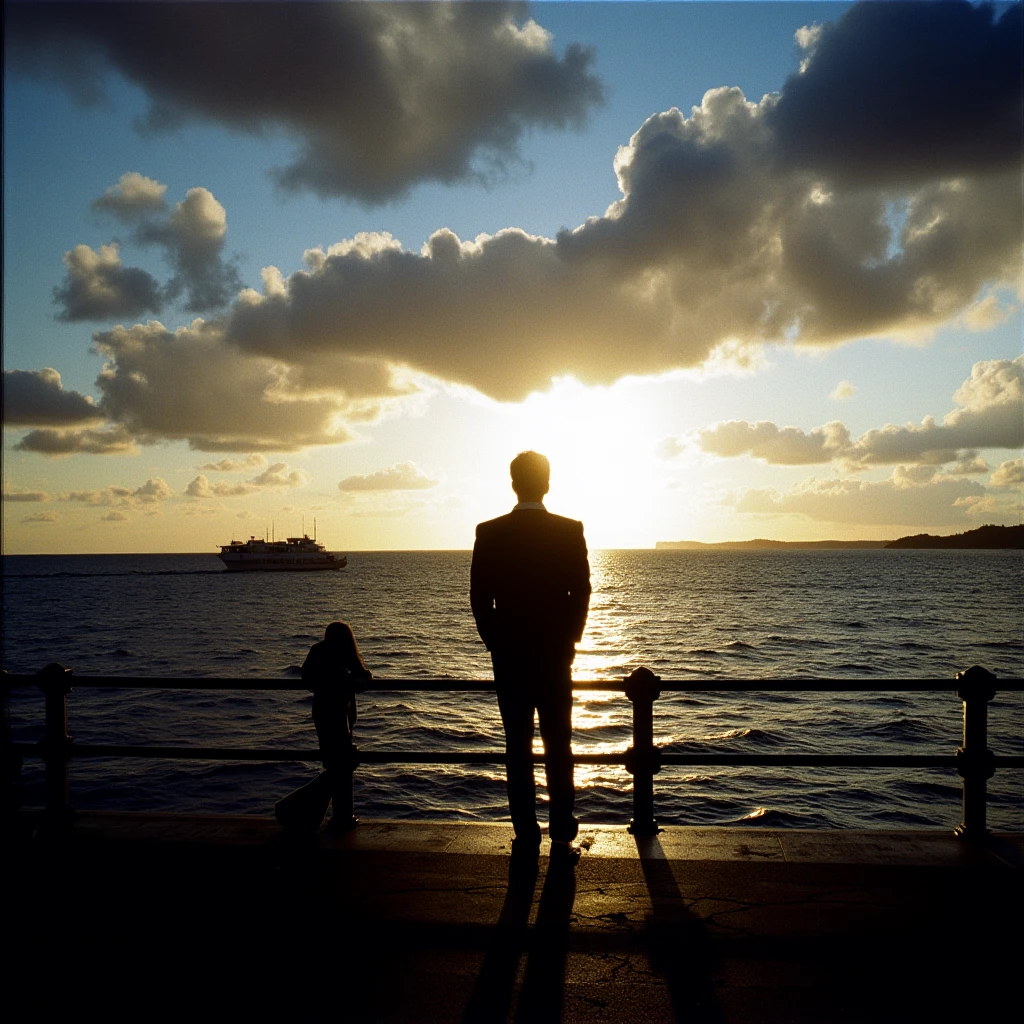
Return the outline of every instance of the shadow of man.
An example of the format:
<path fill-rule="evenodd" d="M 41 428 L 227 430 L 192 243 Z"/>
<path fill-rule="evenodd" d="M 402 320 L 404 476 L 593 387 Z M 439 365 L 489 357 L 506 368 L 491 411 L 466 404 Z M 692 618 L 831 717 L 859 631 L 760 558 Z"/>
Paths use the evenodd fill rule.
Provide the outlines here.
<path fill-rule="evenodd" d="M 515 990 L 521 957 L 527 945 L 529 932 L 529 923 L 538 871 L 537 857 L 522 858 L 514 853 L 510 859 L 507 893 L 496 925 L 493 940 L 486 954 L 463 1016 L 463 1024 L 489 1024 L 507 1019 Z"/>
<path fill-rule="evenodd" d="M 576 893 L 576 878 L 572 863 L 551 858 L 541 896 L 515 1018 L 516 1024 L 530 1024 L 561 1021 L 572 912 Z"/>
<path fill-rule="evenodd" d="M 714 958 L 711 941 L 702 922 L 687 910 L 671 867 L 656 837 L 635 837 L 636 843 L 652 909 L 645 926 L 643 936 L 651 969 L 665 979 L 675 1020 L 689 1024 L 721 1024 L 724 1020 L 710 976 Z"/>
<path fill-rule="evenodd" d="M 514 1017 L 514 1021 L 529 1024 L 561 1021 L 570 926 L 576 889 L 573 864 L 559 861 L 549 863 L 532 933 L 529 924 L 538 871 L 536 858 L 520 859 L 514 856 L 510 859 L 508 892 L 497 923 L 493 941 L 485 957 L 462 1019 L 462 1024 L 491 1024 L 508 1019 L 515 998 L 520 966 L 524 952 L 527 956 Z"/>

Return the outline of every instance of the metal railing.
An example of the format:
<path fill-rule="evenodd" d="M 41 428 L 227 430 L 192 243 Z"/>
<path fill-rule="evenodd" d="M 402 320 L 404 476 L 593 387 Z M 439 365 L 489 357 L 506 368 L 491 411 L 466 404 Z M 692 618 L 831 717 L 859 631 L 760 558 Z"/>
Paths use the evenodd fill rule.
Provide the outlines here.
<path fill-rule="evenodd" d="M 633 777 L 633 816 L 628 829 L 636 835 L 653 835 L 659 831 L 654 812 L 654 777 L 665 766 L 912 768 L 953 768 L 962 779 L 962 819 L 954 832 L 967 841 L 986 837 L 987 782 L 997 768 L 1024 769 L 1024 756 L 992 754 L 987 745 L 987 710 L 998 689 L 1014 692 L 1024 689 L 1021 679 L 998 679 L 980 666 L 957 673 L 955 694 L 964 708 L 962 745 L 949 755 L 679 753 L 663 751 L 654 744 L 654 703 L 663 692 L 799 692 L 914 692 L 948 690 L 947 680 L 824 680 L 820 679 L 664 681 L 644 667 L 617 684 L 609 681 L 573 682 L 574 691 L 622 691 L 632 705 L 632 745 L 620 752 L 574 754 L 575 764 L 623 766 Z M 320 749 L 181 746 L 142 746 L 76 743 L 68 733 L 67 697 L 73 688 L 310 691 L 302 680 L 156 678 L 75 676 L 69 668 L 52 663 L 33 676 L 3 673 L 4 701 L 3 750 L 5 766 L 26 756 L 41 758 L 45 764 L 45 816 L 51 826 L 66 822 L 70 816 L 70 762 L 77 757 L 120 757 L 245 761 L 321 761 Z M 352 776 L 359 764 L 504 764 L 504 751 L 405 751 L 353 749 L 347 782 L 335 787 L 335 813 L 346 813 L 339 803 L 347 798 L 351 815 Z M 45 734 L 39 743 L 16 743 L 11 740 L 7 698 L 10 689 L 37 686 L 45 697 Z M 369 690 L 405 691 L 494 692 L 493 680 L 397 680 L 375 679 Z M 544 763 L 543 755 L 533 754 L 534 763 Z"/>

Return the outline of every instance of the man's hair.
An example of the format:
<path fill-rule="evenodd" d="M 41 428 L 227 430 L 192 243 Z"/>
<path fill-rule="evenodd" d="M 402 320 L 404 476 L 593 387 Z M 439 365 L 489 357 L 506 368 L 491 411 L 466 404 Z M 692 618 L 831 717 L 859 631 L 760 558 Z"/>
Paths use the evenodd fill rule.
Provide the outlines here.
<path fill-rule="evenodd" d="M 529 449 L 520 453 L 511 461 L 510 468 L 513 489 L 521 499 L 525 496 L 538 499 L 548 492 L 550 476 L 550 463 L 546 457 Z"/>

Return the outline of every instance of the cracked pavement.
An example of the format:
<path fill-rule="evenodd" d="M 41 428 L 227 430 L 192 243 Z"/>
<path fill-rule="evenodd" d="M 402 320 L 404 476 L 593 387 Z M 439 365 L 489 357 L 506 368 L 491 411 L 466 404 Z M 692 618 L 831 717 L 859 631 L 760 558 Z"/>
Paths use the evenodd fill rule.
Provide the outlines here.
<path fill-rule="evenodd" d="M 98 1009 L 115 1017 L 141 1011 L 326 1013 L 352 1021 L 417 1022 L 905 1021 L 955 1013 L 996 1021 L 1015 1000 L 1020 951 L 1022 834 L 995 837 L 987 848 L 969 847 L 949 834 L 930 832 L 789 832 L 782 830 L 669 828 L 655 838 L 635 839 L 620 826 L 590 826 L 581 833 L 585 853 L 575 871 L 541 856 L 535 864 L 511 858 L 509 826 L 369 821 L 345 836 L 286 840 L 268 819 L 80 814 L 64 839 L 49 839 L 28 829 L 7 845 L 8 960 L 16 992 L 32 992 L 34 1009 Z"/>

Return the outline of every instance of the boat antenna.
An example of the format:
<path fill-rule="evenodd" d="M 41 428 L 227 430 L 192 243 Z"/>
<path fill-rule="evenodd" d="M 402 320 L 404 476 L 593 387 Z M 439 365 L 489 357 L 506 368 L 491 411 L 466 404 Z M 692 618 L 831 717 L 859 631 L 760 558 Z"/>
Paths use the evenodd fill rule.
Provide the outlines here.
<path fill-rule="evenodd" d="M 314 517 L 314 542 L 316 542 L 317 535 L 316 530 L 316 517 Z"/>
<path fill-rule="evenodd" d="M 305 536 L 304 517 L 304 513 L 302 516 L 302 532 L 303 536 Z"/>
<path fill-rule="evenodd" d="M 272 541 L 276 543 L 276 538 L 275 525 L 274 521 L 272 521 Z"/>

